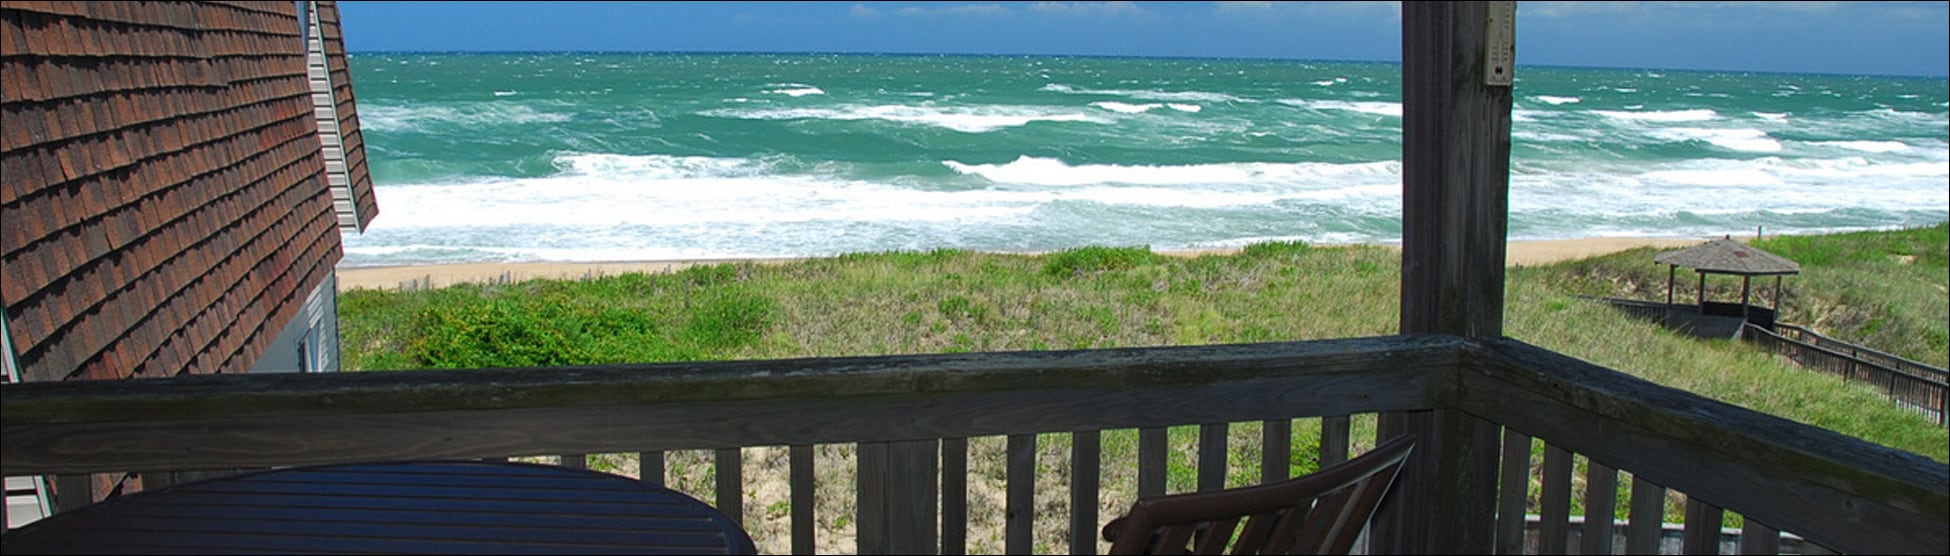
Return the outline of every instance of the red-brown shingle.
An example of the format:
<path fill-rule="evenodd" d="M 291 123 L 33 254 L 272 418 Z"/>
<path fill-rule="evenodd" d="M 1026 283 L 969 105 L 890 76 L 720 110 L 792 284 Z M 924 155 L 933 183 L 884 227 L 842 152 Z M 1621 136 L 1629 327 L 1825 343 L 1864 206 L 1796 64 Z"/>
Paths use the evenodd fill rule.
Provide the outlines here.
<path fill-rule="evenodd" d="M 236 4 L 9 2 L 0 5 L 0 134 L 0 164 L 8 176 L 0 191 L 0 275 L 10 334 L 26 379 L 104 378 L 247 370 L 313 288 L 322 283 L 341 253 L 324 180 L 295 5 L 285 2 Z"/>

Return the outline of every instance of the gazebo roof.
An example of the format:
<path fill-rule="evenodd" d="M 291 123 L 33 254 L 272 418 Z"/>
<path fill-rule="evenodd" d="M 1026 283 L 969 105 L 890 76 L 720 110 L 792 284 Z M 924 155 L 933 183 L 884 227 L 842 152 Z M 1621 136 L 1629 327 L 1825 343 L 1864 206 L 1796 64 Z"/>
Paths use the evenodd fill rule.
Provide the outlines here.
<path fill-rule="evenodd" d="M 1743 275 L 1774 275 L 1799 274 L 1799 265 L 1793 261 L 1729 239 L 1717 239 L 1697 246 L 1665 253 L 1655 257 L 1654 262 L 1693 268 L 1701 272 Z"/>

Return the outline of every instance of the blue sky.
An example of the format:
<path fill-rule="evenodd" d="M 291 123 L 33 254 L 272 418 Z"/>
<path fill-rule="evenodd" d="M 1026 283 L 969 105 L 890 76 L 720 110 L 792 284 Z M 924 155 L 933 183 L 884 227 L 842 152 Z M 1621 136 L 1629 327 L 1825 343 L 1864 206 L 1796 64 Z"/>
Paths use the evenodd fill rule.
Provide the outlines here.
<path fill-rule="evenodd" d="M 1235 57 L 1399 62 L 1400 40 L 1399 5 L 1390 2 L 380 2 L 342 1 L 348 47 L 354 51 L 521 51 L 844 52 Z M 1517 64 L 1536 65 L 1943 76 L 1950 72 L 1950 2 L 1519 2 Z"/>

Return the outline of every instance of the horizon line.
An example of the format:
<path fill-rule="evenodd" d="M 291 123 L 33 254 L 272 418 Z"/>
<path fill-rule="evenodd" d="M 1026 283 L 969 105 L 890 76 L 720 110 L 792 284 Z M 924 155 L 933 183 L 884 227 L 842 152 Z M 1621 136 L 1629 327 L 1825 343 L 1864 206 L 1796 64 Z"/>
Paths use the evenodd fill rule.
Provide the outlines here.
<path fill-rule="evenodd" d="M 891 52 L 825 51 L 651 50 L 581 50 L 575 49 L 545 50 L 410 50 L 363 49 L 346 51 L 348 55 L 422 54 L 451 55 L 479 54 L 488 55 L 528 54 L 663 55 L 705 55 L 919 57 L 1137 59 L 1237 61 L 1369 64 L 1400 65 L 1400 60 L 1380 60 L 1295 58 L 1264 56 L 1207 56 L 1185 55 L 1000 53 Z M 1874 77 L 1920 79 L 1950 79 L 1950 72 L 1938 74 L 1836 73 L 1831 72 L 1736 69 L 1668 68 L 1641 66 L 1610 66 L 1537 64 L 1526 66 L 1519 64 L 1518 69 L 1525 67 L 1557 69 L 1647 71 L 1721 74 L 1801 75 L 1847 77 Z"/>

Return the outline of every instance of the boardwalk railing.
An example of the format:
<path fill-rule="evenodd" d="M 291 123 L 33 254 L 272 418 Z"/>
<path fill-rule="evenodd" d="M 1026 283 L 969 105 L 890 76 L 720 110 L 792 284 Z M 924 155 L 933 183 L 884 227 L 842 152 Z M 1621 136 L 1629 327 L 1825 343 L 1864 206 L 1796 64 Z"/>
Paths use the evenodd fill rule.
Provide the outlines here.
<path fill-rule="evenodd" d="M 1950 383 L 1946 383 L 1942 370 L 1883 353 L 1826 338 L 1800 327 L 1793 327 L 1792 337 L 1749 324 L 1744 330 L 1743 338 L 1771 352 L 1788 358 L 1805 368 L 1840 375 L 1846 382 L 1866 384 L 1881 392 L 1900 407 L 1921 412 L 1931 417 L 1939 424 L 1950 425 L 1945 413 L 1950 413 Z"/>
<path fill-rule="evenodd" d="M 1776 333 L 1785 338 L 1832 351 L 1868 363 L 1896 370 L 1939 383 L 1950 383 L 1950 370 L 1929 365 L 1892 354 L 1829 337 L 1802 326 L 1784 323 L 1776 323 Z"/>
<path fill-rule="evenodd" d="M 1502 463 L 1489 514 L 1437 513 L 1495 538 L 1498 553 L 1524 553 L 1526 514 L 1537 515 L 1537 553 L 1656 552 L 1664 523 L 1684 514 L 1684 551 L 1705 552 L 1718 545 L 1728 511 L 1744 516 L 1743 553 L 1778 554 L 1782 530 L 1843 553 L 1942 553 L 1950 546 L 1950 467 L 1923 457 L 1691 395 L 1514 341 L 1483 344 L 1448 336 L 1426 335 L 1247 345 L 548 368 L 181 377 L 147 380 L 0 385 L 0 469 L 7 476 L 57 475 L 68 484 L 94 473 L 182 471 L 414 458 L 482 458 L 558 454 L 566 465 L 582 465 L 587 453 L 640 456 L 645 480 L 662 480 L 666 452 L 705 449 L 716 456 L 715 496 L 699 496 L 749 523 L 775 507 L 789 507 L 790 531 L 755 535 L 763 550 L 956 553 L 969 551 L 972 517 L 1002 523 L 1002 551 L 1094 553 L 1098 528 L 1136 496 L 1164 492 L 1190 464 L 1199 490 L 1284 478 L 1292 460 L 1338 461 L 1373 443 L 1347 425 L 1368 415 L 1465 414 L 1492 424 L 1503 451 L 1482 454 Z M 815 537 L 816 525 L 840 516 L 814 516 L 814 450 L 849 445 L 857 479 L 848 513 L 854 546 Z M 1005 438 L 1006 502 L 1000 509 L 970 503 L 971 459 L 971 440 Z M 742 453 L 760 447 L 784 447 L 790 454 L 790 501 L 769 504 L 743 479 Z M 1243 479 L 1227 472 L 1228 432 L 1241 423 L 1259 427 L 1260 473 Z M 1110 436 L 1137 436 L 1134 493 L 1112 487 L 1111 469 L 1132 466 L 1126 459 L 1104 460 Z M 1068 472 L 1069 509 L 1049 516 L 1036 483 L 1045 466 Z M 1569 545 L 1575 484 L 1585 489 L 1582 546 Z M 1070 452 L 1053 465 L 1036 445 L 1049 438 L 1070 440 Z M 1294 441 L 1294 424 L 1320 422 L 1318 449 Z M 1168 446 L 1168 431 L 1196 430 L 1197 440 L 1181 449 Z M 1455 453 L 1452 437 L 1426 436 L 1431 454 Z M 1433 484 L 1439 477 L 1404 475 L 1403 485 Z M 59 510 L 89 502 L 68 495 Z M 1611 546 L 1615 529 L 1624 531 L 1624 546 Z"/>

